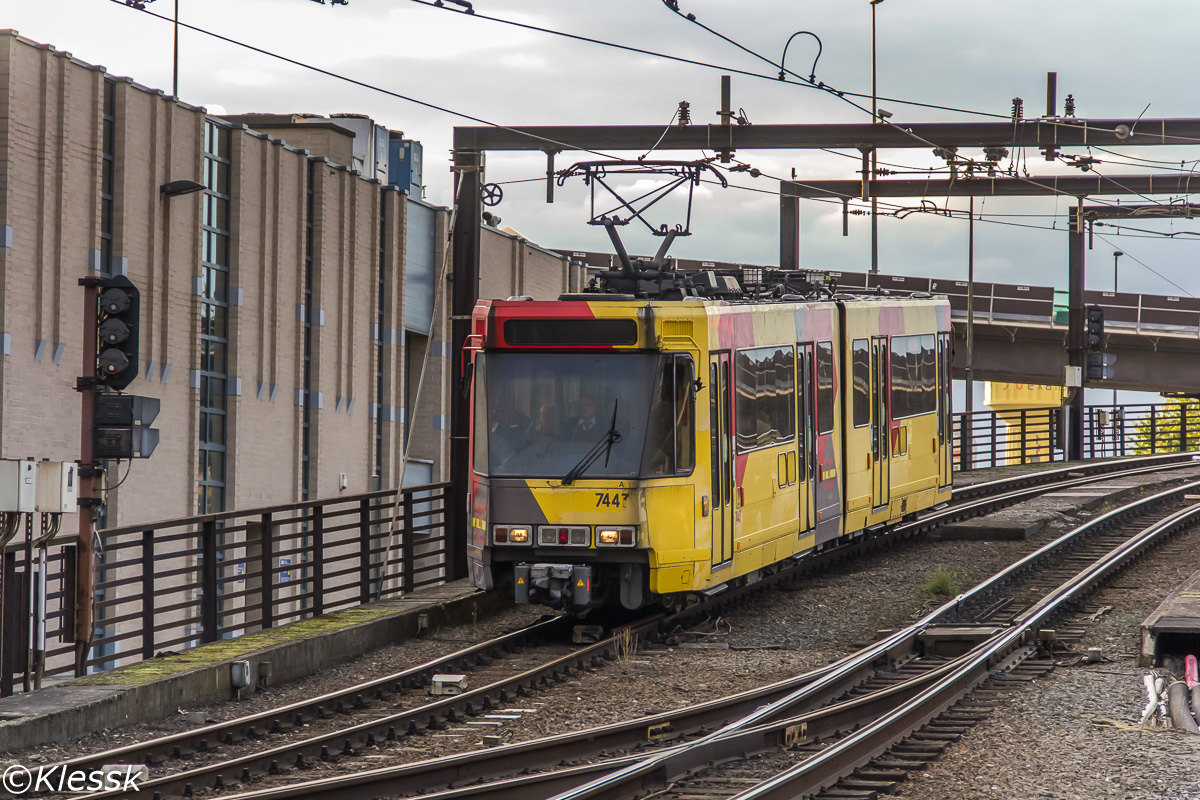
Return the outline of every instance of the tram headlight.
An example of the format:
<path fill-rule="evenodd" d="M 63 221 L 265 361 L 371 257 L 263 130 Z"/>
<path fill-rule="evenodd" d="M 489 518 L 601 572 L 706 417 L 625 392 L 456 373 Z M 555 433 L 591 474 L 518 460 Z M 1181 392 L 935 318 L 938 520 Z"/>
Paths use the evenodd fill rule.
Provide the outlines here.
<path fill-rule="evenodd" d="M 512 526 L 495 526 L 493 529 L 493 543 L 497 545 L 504 545 L 508 544 L 517 545 L 528 545 L 530 542 L 530 530 L 528 527 Z"/>
<path fill-rule="evenodd" d="M 598 546 L 624 546 L 629 547 L 635 545 L 637 540 L 636 529 L 632 527 L 615 527 L 613 528 L 598 528 L 596 534 L 596 542 Z"/>

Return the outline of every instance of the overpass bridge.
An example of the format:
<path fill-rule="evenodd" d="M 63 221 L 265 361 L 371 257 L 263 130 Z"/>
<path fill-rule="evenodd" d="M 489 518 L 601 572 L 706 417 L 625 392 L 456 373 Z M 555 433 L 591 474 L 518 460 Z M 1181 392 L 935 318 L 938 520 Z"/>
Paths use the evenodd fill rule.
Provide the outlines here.
<path fill-rule="evenodd" d="M 1089 383 L 1089 388 L 1120 389 L 1195 394 L 1200 391 L 1200 298 L 1099 291 L 1084 291 L 1085 304 L 1103 307 L 1105 315 L 1105 353 L 1115 358 L 1113 379 Z M 975 379 L 1062 386 L 1067 361 L 1068 311 L 1066 293 L 1047 286 L 974 282 L 974 323 L 973 370 Z M 967 282 L 934 278 L 830 272 L 840 286 L 877 288 L 898 291 L 924 291 L 949 296 L 957 345 L 953 364 L 955 378 L 966 377 Z"/>
<path fill-rule="evenodd" d="M 1200 298 L 1099 291 L 1084 291 L 1084 304 L 1101 306 L 1105 313 L 1106 355 L 1115 356 L 1114 379 L 1088 383 L 1089 388 L 1200 394 Z M 1047 286 L 974 281 L 973 378 L 981 380 L 1062 386 L 1067 363 L 1068 311 L 1067 292 Z M 955 378 L 966 378 L 966 335 L 968 282 L 948 279 L 838 271 L 812 270 L 830 275 L 840 288 L 945 294 L 951 302 L 956 342 L 953 366 Z M 596 268 L 613 269 L 615 256 L 601 252 L 557 250 L 561 254 Z M 756 266 L 721 262 L 673 259 L 680 271 L 751 269 Z"/>

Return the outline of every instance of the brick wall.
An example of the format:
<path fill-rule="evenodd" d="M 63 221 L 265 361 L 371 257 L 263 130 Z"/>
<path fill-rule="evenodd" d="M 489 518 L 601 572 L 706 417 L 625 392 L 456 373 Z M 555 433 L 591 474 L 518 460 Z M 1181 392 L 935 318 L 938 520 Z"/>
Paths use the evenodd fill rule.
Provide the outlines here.
<path fill-rule="evenodd" d="M 166 198 L 159 187 L 172 180 L 202 181 L 204 111 L 7 32 L 0 34 L 0 410 L 0 457 L 78 458 L 80 400 L 73 387 L 85 353 L 80 277 L 98 274 L 101 239 L 102 140 L 105 84 L 114 83 L 112 252 L 114 271 L 126 274 L 143 292 L 139 374 L 127 391 L 160 399 L 160 443 L 151 460 L 135 460 L 121 487 L 110 495 L 109 526 L 195 514 L 200 397 L 192 373 L 199 368 L 199 297 L 202 192 Z M 434 209 L 434 280 L 441 290 L 430 331 L 405 331 L 408 196 L 272 137 L 235 123 L 232 133 L 226 504 L 231 510 L 300 499 L 303 472 L 304 402 L 309 402 L 310 498 L 341 494 L 341 474 L 347 475 L 347 493 L 359 492 L 396 482 L 408 432 L 410 457 L 432 461 L 435 481 L 448 476 L 450 380 L 449 286 L 441 275 L 446 256 L 449 212 Z M 483 228 L 481 295 L 492 298 L 521 294 L 547 299 L 579 288 L 579 268 L 519 237 Z M 305 298 L 309 175 L 313 189 L 311 302 Z M 311 321 L 310 394 L 303 398 L 305 317 Z M 425 375 L 419 404 L 414 396 L 423 367 Z M 382 457 L 377 459 L 376 430 L 382 435 Z"/>

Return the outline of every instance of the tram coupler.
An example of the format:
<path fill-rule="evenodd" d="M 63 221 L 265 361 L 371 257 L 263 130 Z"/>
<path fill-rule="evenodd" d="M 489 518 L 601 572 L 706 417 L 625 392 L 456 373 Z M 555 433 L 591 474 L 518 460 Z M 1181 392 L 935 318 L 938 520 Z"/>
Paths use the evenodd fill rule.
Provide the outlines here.
<path fill-rule="evenodd" d="M 591 604 L 592 576 L 592 567 L 584 565 L 556 564 L 519 564 L 514 568 L 515 584 L 515 603 L 528 604 L 535 600 L 557 608 L 565 604 L 585 608 Z"/>

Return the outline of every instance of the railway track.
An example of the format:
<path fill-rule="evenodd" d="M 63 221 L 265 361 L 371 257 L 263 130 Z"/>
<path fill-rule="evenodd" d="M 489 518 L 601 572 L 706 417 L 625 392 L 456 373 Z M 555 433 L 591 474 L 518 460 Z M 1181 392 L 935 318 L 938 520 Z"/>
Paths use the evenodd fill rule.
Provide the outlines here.
<path fill-rule="evenodd" d="M 922 698 L 928 711 L 931 686 L 961 687 L 965 674 L 979 680 L 1022 681 L 1051 669 L 1053 662 L 1039 661 L 1036 631 L 1029 627 L 1062 613 L 1062 603 L 1077 602 L 1078 592 L 1064 596 L 1060 590 L 1015 617 L 1014 624 L 954 661 L 919 655 L 918 638 L 931 627 L 959 622 L 965 606 L 984 604 L 1003 587 L 1019 587 L 1019 580 L 1033 569 L 1060 570 L 1064 552 L 1078 553 L 1080 546 L 1101 549 L 1119 538 L 1114 526 L 1130 526 L 1130 515 L 1164 514 L 1147 510 L 1165 501 L 1160 496 L 1134 502 L 1083 525 L 922 619 L 916 625 L 828 668 L 760 690 L 649 719 L 436 760 L 238 795 L 243 798 L 318 797 L 346 793 L 398 796 L 449 784 L 472 784 L 427 797 L 548 797 L 561 792 L 563 797 L 629 797 L 676 783 L 683 797 L 733 791 L 765 764 L 823 762 L 827 751 L 855 738 L 841 735 L 894 712 L 899 702 Z M 874 784 L 882 784 L 933 755 L 986 713 L 986 704 L 976 704 L 935 720 L 918 720 L 904 744 L 884 747 L 888 757 L 867 769 L 856 765 L 845 785 L 827 797 L 869 796 Z M 630 750 L 631 756 L 484 785 L 473 785 L 500 766 L 511 771 L 514 762 L 531 769 L 549 767 L 562 761 L 594 758 L 614 749 Z M 766 703 L 715 732 L 708 721 L 715 716 L 740 713 L 751 703 Z M 731 782 L 707 769 L 711 763 L 737 762 Z M 1157 525 L 1163 529 L 1182 524 L 1183 518 L 1173 514 Z M 1112 549 L 1127 560 L 1137 553 L 1126 544 Z M 688 775 L 702 775 L 702 791 L 689 788 Z M 1177 498 L 1200 485 L 1190 484 L 1165 494 Z M 580 790 L 573 787 L 607 772 L 608 777 Z M 752 769 L 741 762 L 754 753 L 764 754 Z M 660 748 L 651 756 L 636 752 L 657 742 Z M 1081 574 L 1104 574 L 1097 561 Z"/>
<path fill-rule="evenodd" d="M 245 788 L 262 777 L 287 773 L 299 777 L 313 762 L 350 761 L 401 737 L 460 723 L 578 671 L 597 668 L 616 653 L 621 638 L 650 632 L 667 618 L 660 615 L 637 623 L 600 643 L 491 682 L 465 694 L 394 711 L 396 700 L 405 690 L 419 688 L 438 672 L 469 670 L 536 641 L 562 641 L 574 620 L 556 618 L 404 671 L 341 691 L 248 717 L 73 760 L 75 769 L 114 763 L 147 763 L 154 769 L 170 765 L 184 769 L 143 784 L 142 796 L 183 797 L 236 787 Z M 958 489 L 950 506 L 884 533 L 865 535 L 843 547 L 813 555 L 754 586 L 735 587 L 709 604 L 672 616 L 674 620 L 705 612 L 779 580 L 789 579 L 887 540 L 912 536 L 939 525 L 980 514 L 1049 491 L 1094 480 L 1192 465 L 1189 453 L 1091 465 L 1080 469 L 1059 469 Z M 855 668 L 845 669 L 837 665 L 732 698 L 727 707 L 715 702 L 693 706 L 682 719 L 668 715 L 616 726 L 593 738 L 601 746 L 593 751 L 622 749 L 631 729 L 643 741 L 653 727 L 652 742 L 681 735 L 700 736 L 751 708 L 778 701 L 781 696 L 807 691 L 805 703 L 820 705 L 868 679 L 879 661 L 896 663 L 910 647 L 897 643 L 868 649 Z M 424 789 L 487 773 L 482 763 L 451 758 L 440 768 L 433 769 Z M 315 735 L 306 735 L 306 726 L 323 717 L 344 717 L 350 724 Z M 518 755 L 502 747 L 485 751 L 497 766 Z M 567 737 L 562 738 L 556 760 L 580 758 Z M 223 759 L 223 751 L 261 745 L 267 749 Z"/>

